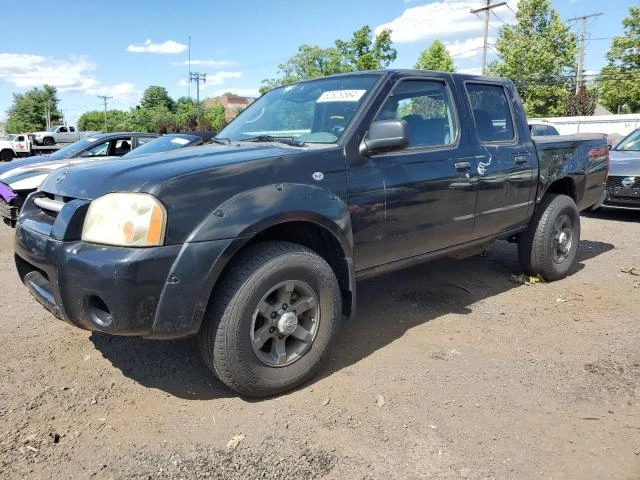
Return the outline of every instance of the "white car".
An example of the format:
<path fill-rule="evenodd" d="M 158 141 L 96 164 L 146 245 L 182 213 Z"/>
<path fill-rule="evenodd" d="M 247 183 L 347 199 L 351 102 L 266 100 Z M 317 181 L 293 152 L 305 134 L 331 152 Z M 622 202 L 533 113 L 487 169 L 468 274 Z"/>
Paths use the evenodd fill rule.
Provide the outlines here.
<path fill-rule="evenodd" d="M 118 159 L 120 157 L 134 157 L 199 145 L 209 141 L 214 134 L 210 132 L 202 132 L 171 134 L 162 136 L 146 133 L 123 133 L 104 134 L 82 140 L 48 156 L 32 157 L 0 165 L 0 216 L 7 225 L 14 227 L 18 214 L 27 196 L 38 188 L 47 176 L 59 168 L 93 161 Z"/>

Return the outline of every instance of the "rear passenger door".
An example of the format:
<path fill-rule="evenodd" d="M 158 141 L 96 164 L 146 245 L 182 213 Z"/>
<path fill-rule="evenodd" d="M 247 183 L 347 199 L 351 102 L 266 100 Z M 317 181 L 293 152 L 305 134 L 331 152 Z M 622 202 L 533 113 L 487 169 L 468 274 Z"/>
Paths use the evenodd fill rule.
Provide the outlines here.
<path fill-rule="evenodd" d="M 354 235 L 356 268 L 360 270 L 418 255 L 468 241 L 473 231 L 476 196 L 475 156 L 479 154 L 479 145 L 461 132 L 462 123 L 449 83 L 449 78 L 407 78 L 398 80 L 373 120 L 401 119 L 407 122 L 410 144 L 405 150 L 375 154 L 349 171 L 350 206 Z M 361 192 L 358 186 L 370 183 L 369 179 L 382 177 L 384 205 L 384 220 L 372 226 L 358 215 L 361 210 L 366 213 L 368 207 L 358 205 L 360 198 L 369 198 L 371 192 Z"/>
<path fill-rule="evenodd" d="M 521 108 L 516 108 L 516 93 L 506 89 L 504 84 L 499 82 L 466 81 L 463 86 L 468 98 L 477 137 L 485 152 L 477 159 L 478 195 L 474 238 L 480 238 L 515 229 L 525 224 L 528 220 L 533 203 L 537 182 L 537 164 L 526 121 Z"/>

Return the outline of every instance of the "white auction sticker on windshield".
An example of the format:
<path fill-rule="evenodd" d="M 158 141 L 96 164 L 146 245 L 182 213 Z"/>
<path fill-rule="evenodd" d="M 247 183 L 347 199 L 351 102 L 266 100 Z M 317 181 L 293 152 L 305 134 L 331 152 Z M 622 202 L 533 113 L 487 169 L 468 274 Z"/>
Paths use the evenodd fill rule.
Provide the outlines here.
<path fill-rule="evenodd" d="M 181 145 L 185 145 L 189 143 L 189 141 L 188 139 L 180 138 L 179 137 L 171 140 L 171 143 L 173 143 Z"/>
<path fill-rule="evenodd" d="M 362 96 L 366 93 L 366 90 L 337 90 L 335 91 L 327 91 L 323 92 L 317 100 L 317 103 L 340 102 L 356 102 L 360 100 Z"/>

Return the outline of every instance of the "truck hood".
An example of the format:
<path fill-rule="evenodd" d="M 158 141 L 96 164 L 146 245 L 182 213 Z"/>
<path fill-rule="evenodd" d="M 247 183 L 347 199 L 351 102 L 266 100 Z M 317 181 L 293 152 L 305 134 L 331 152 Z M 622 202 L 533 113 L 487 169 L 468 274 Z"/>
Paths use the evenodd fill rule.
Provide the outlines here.
<path fill-rule="evenodd" d="M 621 151 L 611 150 L 610 155 L 609 176 L 640 176 L 640 151 Z"/>
<path fill-rule="evenodd" d="M 301 152 L 301 148 L 283 148 L 269 145 L 244 143 L 230 146 L 222 145 L 203 146 L 196 149 L 181 149 L 138 157 L 123 158 L 116 162 L 94 162 L 57 171 L 55 175 L 50 176 L 41 184 L 41 190 L 68 197 L 91 200 L 111 192 L 144 192 L 158 195 L 162 188 L 175 184 L 185 177 L 205 172 L 209 175 L 219 167 L 279 156 L 286 156 Z"/>

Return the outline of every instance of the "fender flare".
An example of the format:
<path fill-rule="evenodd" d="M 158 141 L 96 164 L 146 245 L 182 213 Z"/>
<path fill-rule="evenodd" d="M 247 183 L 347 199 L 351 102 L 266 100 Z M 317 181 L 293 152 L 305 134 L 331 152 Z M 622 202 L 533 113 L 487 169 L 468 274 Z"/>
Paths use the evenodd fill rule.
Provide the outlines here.
<path fill-rule="evenodd" d="M 200 328 L 209 300 L 221 273 L 238 251 L 260 232 L 272 227 L 291 222 L 307 222 L 316 224 L 328 230 L 341 245 L 345 258 L 351 261 L 353 243 L 348 205 L 336 195 L 319 187 L 300 184 L 279 184 L 260 187 L 235 195 L 218 206 L 194 229 L 185 242 L 167 278 L 190 279 L 189 288 L 168 281 L 164 287 L 150 338 L 161 338 L 176 328 L 172 323 L 179 318 L 182 325 L 180 330 L 186 336 L 195 334 Z M 181 310 L 188 305 L 191 313 Z M 304 205 L 304 210 L 294 208 Z M 189 298 L 184 298 L 188 291 Z M 174 308 L 181 308 L 180 313 Z M 194 261 L 195 256 L 200 262 Z M 176 295 L 181 299 L 176 301 Z"/>

